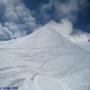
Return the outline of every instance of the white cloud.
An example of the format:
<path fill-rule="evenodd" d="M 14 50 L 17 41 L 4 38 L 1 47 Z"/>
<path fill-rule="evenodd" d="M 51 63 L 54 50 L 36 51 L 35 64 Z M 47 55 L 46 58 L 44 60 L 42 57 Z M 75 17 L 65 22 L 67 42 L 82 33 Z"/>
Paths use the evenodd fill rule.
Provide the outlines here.
<path fill-rule="evenodd" d="M 73 25 L 70 21 L 66 19 L 62 19 L 60 25 L 59 24 L 60 29 L 59 27 L 59 32 L 60 32 L 65 35 L 70 35 L 72 33 L 73 29 Z"/>
<path fill-rule="evenodd" d="M 50 26 L 54 29 L 56 30 L 63 35 L 66 36 L 70 35 L 73 31 L 73 24 L 71 23 L 72 22 L 67 19 L 62 19 L 60 23 L 56 23 L 55 21 L 52 21 L 48 23 L 48 26 Z"/>
<path fill-rule="evenodd" d="M 54 7 L 54 11 L 57 17 L 59 17 L 59 19 L 66 18 L 72 21 L 76 21 L 77 19 L 77 12 L 81 9 L 82 9 L 83 6 L 84 8 L 86 1 L 87 0 L 67 0 L 64 2 L 63 2 L 59 0 L 49 0 L 49 3 L 47 4 L 42 4 L 40 8 L 41 10 L 42 11 L 47 13 L 46 10 L 49 10 Z"/>
<path fill-rule="evenodd" d="M 3 18 L 2 18 L 4 22 L 3 21 L 3 25 L 0 26 L 3 28 L 0 28 L 0 35 L 3 34 L 3 36 L 6 35 L 4 36 L 8 35 L 11 39 L 23 36 L 23 35 L 27 34 L 27 29 L 30 30 L 28 29 L 32 30 L 36 27 L 37 27 L 35 19 L 32 15 L 32 12 L 27 8 L 25 6 L 21 1 L 22 0 L 1 0 L 0 3 L 1 6 L 3 6 L 3 10 L 4 10 L 3 14 Z"/>
<path fill-rule="evenodd" d="M 3 27 L 3 26 L 0 22 L 0 35 L 2 38 L 1 39 L 9 38 L 8 34 L 8 32 L 10 36 L 12 34 L 9 30 L 9 29 L 5 27 Z"/>

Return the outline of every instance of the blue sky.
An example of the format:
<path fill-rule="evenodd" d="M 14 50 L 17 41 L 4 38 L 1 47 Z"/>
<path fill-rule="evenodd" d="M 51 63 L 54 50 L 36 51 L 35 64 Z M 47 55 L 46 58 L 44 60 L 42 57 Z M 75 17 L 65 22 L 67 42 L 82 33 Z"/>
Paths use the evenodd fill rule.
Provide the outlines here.
<path fill-rule="evenodd" d="M 67 20 L 73 25 L 74 31 L 78 31 L 79 30 L 81 31 L 90 33 L 90 0 L 0 0 L 0 39 L 1 41 L 6 40 L 8 40 L 24 36 L 33 32 L 37 28 L 44 25 L 50 21 L 54 21 L 60 23 L 61 23 L 62 19 L 66 19 Z"/>
<path fill-rule="evenodd" d="M 86 32 L 89 32 L 90 34 L 90 1 L 88 0 L 83 0 L 86 2 L 82 4 L 84 5 L 80 6 L 82 7 L 78 12 L 74 13 L 77 14 L 77 19 L 74 23 L 74 27 Z M 48 4 L 49 2 L 49 0 L 23 0 L 23 1 L 27 8 L 28 8 L 33 11 L 36 11 L 37 13 L 37 9 L 39 11 L 38 9 L 40 8 L 40 5 L 44 4 Z M 57 15 L 53 15 L 55 14 L 53 7 L 54 8 L 53 6 L 50 12 L 50 10 L 46 12 L 48 13 L 48 15 L 49 13 L 51 18 L 49 19 L 53 19 L 57 21 L 59 21 L 57 19 Z M 64 2 L 62 3 L 66 3 L 70 0 L 53 0 L 55 1 Z M 38 18 L 40 17 L 38 16 L 40 15 L 34 15 Z M 41 22 L 42 25 L 42 22 L 39 18 L 39 22 Z M 73 1 L 75 0 L 71 0 Z M 59 18 L 60 20 L 60 17 Z"/>

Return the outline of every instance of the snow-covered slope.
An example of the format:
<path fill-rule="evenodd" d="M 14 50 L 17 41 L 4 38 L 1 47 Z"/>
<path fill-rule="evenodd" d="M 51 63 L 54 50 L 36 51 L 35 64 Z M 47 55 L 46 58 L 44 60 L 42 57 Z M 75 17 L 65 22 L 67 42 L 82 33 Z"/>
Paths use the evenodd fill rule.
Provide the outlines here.
<path fill-rule="evenodd" d="M 90 69 L 90 62 L 89 57 L 90 59 L 90 53 L 89 53 L 78 46 L 74 44 L 64 37 L 53 28 L 50 26 L 44 26 L 44 27 L 32 34 L 18 39 L 0 43 L 0 85 L 1 87 L 8 86 L 12 87 L 13 86 L 19 87 L 19 90 L 69 90 L 89 90 L 90 83 L 90 79 L 88 82 L 89 83 L 83 83 L 88 80 L 86 79 L 89 78 L 90 72 L 89 67 Z M 84 77 L 84 81 L 79 74 L 78 75 L 74 74 L 75 73 L 82 73 L 82 74 L 88 69 L 87 73 L 85 73 Z M 73 77 L 69 78 L 70 74 Z M 85 70 L 83 72 L 79 71 L 81 70 Z M 78 77 L 80 79 L 76 79 L 77 75 Z M 72 82 L 67 82 L 67 80 L 69 80 Z M 78 84 L 73 84 L 76 83 Z"/>
<path fill-rule="evenodd" d="M 71 35 L 70 37 L 70 34 L 67 38 L 72 42 L 76 44 L 80 47 L 84 49 L 85 50 L 90 52 L 90 38 L 89 40 L 90 36 L 89 36 L 86 34 L 87 35 L 82 34 L 80 35 Z"/>
<path fill-rule="evenodd" d="M 80 43 L 76 43 L 78 46 L 89 52 L 90 52 L 90 42 L 84 42 Z"/>

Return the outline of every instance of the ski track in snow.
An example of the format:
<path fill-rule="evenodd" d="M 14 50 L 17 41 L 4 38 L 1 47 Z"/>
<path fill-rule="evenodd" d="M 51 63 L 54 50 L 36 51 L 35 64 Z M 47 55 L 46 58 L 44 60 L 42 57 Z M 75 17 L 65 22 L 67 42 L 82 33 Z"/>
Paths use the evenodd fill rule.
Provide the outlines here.
<path fill-rule="evenodd" d="M 25 37 L 10 41 L 6 42 L 0 43 L 0 87 L 19 87 L 19 90 L 90 90 L 90 59 L 90 54 L 88 50 L 84 48 L 74 44 L 60 34 L 55 30 L 53 30 L 53 28 L 45 26 L 31 35 L 29 35 Z"/>

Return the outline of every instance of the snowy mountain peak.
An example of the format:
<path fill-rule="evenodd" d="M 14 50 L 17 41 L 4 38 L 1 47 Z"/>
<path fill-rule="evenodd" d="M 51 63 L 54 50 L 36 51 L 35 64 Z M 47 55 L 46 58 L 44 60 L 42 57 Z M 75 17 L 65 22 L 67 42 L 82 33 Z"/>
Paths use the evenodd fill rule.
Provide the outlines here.
<path fill-rule="evenodd" d="M 42 47 L 55 47 L 59 44 L 63 42 L 63 39 L 61 35 L 60 37 L 60 34 L 54 29 L 50 27 L 46 27 L 42 28 L 38 33 L 35 33 L 38 35 L 35 35 L 36 39 L 35 37 L 36 40 L 37 46 Z"/>
<path fill-rule="evenodd" d="M 4 46 L 11 47 L 20 48 L 24 48 L 27 47 L 25 48 L 30 47 L 36 48 L 45 47 L 58 47 L 56 46 L 61 45 L 65 42 L 63 41 L 66 41 L 62 35 L 55 30 L 56 29 L 51 26 L 45 25 L 47 26 L 45 26 L 41 28 L 35 32 L 31 34 L 24 37 L 9 41 L 5 43 L 3 43 Z"/>

